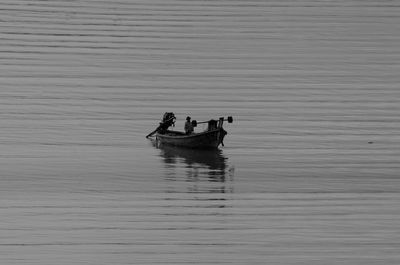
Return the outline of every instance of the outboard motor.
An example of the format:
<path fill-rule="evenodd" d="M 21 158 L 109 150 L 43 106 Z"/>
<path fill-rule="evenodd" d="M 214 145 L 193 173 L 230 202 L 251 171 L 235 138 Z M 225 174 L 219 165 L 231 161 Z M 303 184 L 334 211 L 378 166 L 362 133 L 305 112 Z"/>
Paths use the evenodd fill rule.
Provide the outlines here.
<path fill-rule="evenodd" d="M 152 132 L 147 135 L 146 138 L 148 138 L 158 132 L 162 134 L 163 134 L 167 131 L 170 126 L 174 126 L 175 124 L 176 117 L 175 117 L 174 113 L 170 112 L 166 112 L 163 117 L 162 121 L 161 121 L 159 126 Z"/>
<path fill-rule="evenodd" d="M 163 118 L 160 124 L 159 132 L 160 131 L 162 133 L 166 131 L 169 127 L 173 126 L 173 127 L 175 126 L 175 122 L 176 118 L 173 112 L 166 112 L 163 116 Z"/>

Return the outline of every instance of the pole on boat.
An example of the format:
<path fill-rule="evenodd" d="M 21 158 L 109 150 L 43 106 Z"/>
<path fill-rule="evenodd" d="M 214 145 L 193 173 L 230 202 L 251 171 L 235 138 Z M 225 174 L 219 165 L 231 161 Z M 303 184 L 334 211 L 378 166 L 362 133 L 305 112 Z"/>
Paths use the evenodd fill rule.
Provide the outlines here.
<path fill-rule="evenodd" d="M 163 125 L 159 125 L 155 130 L 147 135 L 146 138 L 148 138 L 155 134 L 162 126 Z"/>
<path fill-rule="evenodd" d="M 193 120 L 192 123 L 193 127 L 196 127 L 197 125 L 198 124 L 207 123 L 211 121 L 212 120 L 198 122 L 195 120 Z M 232 116 L 228 116 L 227 119 L 223 119 L 223 121 L 228 121 L 228 123 L 232 123 L 233 122 L 233 118 Z"/>

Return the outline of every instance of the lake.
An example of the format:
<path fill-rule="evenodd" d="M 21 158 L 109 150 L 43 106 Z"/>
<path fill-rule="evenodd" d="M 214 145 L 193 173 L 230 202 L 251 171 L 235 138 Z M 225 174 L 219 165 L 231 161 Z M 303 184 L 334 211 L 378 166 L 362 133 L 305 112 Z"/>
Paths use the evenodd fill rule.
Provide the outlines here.
<path fill-rule="evenodd" d="M 379 1 L 335 0 L 331 1 L 195 0 L 78 0 L 74 1 L 2 0 L 0 8 L 0 264 L 322 264 L 400 264 L 400 74 L 400 3 L 388 0 Z M 187 115 L 198 121 L 233 116 L 233 123 L 223 125 L 228 132 L 223 147 L 213 151 L 201 151 L 161 146 L 145 136 L 157 127 L 163 115 L 167 111 L 177 115 L 176 130 L 182 130 Z M 205 126 L 199 124 L 195 131 L 202 131 Z"/>

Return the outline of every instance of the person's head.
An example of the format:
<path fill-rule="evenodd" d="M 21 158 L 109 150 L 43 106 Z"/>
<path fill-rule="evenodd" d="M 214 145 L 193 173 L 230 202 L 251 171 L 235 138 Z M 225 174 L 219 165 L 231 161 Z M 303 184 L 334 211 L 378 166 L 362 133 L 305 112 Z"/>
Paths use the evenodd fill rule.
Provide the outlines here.
<path fill-rule="evenodd" d="M 187 116 L 186 120 L 190 122 L 191 118 L 190 116 Z"/>

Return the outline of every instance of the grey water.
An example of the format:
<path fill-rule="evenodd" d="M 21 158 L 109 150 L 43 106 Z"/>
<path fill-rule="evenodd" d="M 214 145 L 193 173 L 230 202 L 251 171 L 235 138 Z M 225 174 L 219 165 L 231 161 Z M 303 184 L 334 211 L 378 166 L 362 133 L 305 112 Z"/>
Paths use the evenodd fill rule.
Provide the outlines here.
<path fill-rule="evenodd" d="M 186 0 L 78 0 L 74 1 L 2 0 L 0 4 L 0 264 L 340 264 L 400 264 L 400 35 L 400 2 L 387 0 L 278 1 L 270 0 Z M 182 130 L 186 115 L 200 121 L 233 115 L 234 122 L 223 126 L 228 132 L 224 146 L 215 151 L 196 151 L 160 146 L 144 137 L 155 128 L 166 111 L 174 112 L 178 119 L 175 129 Z"/>

